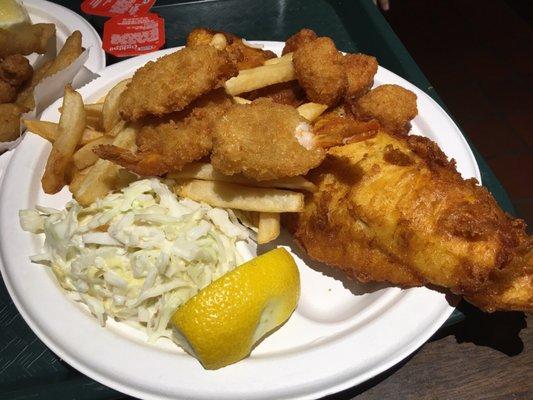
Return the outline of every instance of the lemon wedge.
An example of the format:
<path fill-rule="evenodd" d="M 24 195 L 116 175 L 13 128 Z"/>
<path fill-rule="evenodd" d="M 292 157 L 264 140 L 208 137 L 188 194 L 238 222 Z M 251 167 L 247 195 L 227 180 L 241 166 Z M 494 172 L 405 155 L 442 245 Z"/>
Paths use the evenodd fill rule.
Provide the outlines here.
<path fill-rule="evenodd" d="M 171 320 L 176 337 L 184 349 L 198 359 L 206 369 L 217 369 L 236 362 L 248 356 L 254 345 L 264 337 L 286 321 L 295 309 L 300 293 L 300 282 L 298 269 L 291 255 L 284 248 L 278 248 L 255 258 L 241 265 L 212 283 L 189 300 L 176 311 Z"/>

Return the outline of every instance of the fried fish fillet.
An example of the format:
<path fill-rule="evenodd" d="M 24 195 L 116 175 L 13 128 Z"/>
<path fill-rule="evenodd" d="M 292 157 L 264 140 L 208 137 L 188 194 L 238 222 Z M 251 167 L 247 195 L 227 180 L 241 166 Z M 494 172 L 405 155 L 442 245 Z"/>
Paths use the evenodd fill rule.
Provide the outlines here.
<path fill-rule="evenodd" d="M 135 120 L 148 115 L 160 116 L 182 110 L 200 96 L 220 86 L 228 79 L 236 75 L 238 71 L 226 52 L 217 49 L 211 46 L 202 45 L 183 49 L 160 58 L 154 62 L 149 62 L 135 72 L 131 82 L 121 96 L 120 115 L 126 120 Z"/>
<path fill-rule="evenodd" d="M 368 140 L 330 149 L 327 160 L 308 176 L 320 189 L 306 202 L 305 211 L 295 217 L 290 225 L 296 240 L 313 258 L 349 271 L 349 275 L 367 281 L 386 281 L 402 285 L 432 284 L 447 288 L 457 294 L 461 294 L 485 310 L 508 309 L 533 311 L 533 291 L 531 269 L 532 240 L 525 234 L 523 222 L 511 218 L 502 211 L 486 189 L 477 185 L 475 180 L 463 180 L 436 144 L 425 138 L 417 136 L 400 137 L 379 130 L 376 136 Z"/>

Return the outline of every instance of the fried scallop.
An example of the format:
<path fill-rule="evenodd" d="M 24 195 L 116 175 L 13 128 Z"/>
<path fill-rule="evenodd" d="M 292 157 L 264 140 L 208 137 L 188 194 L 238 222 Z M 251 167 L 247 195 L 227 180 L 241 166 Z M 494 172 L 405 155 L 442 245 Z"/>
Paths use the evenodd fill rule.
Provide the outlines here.
<path fill-rule="evenodd" d="M 120 114 L 125 120 L 132 121 L 148 115 L 164 116 L 163 115 L 182 110 L 200 96 L 216 88 L 221 87 L 226 80 L 236 75 L 238 71 L 226 52 L 217 49 L 211 46 L 202 45 L 189 48 L 185 48 L 160 58 L 154 62 L 150 62 L 136 71 L 131 82 L 121 96 Z"/>
<path fill-rule="evenodd" d="M 297 137 L 298 133 L 306 131 L 310 128 L 294 107 L 276 103 L 269 99 L 258 99 L 250 104 L 240 105 L 235 104 L 215 126 L 211 162 L 216 169 L 225 174 L 230 175 L 241 173 L 250 178 L 260 181 L 300 175 L 304 174 L 321 163 L 325 155 L 325 151 L 321 148 L 307 148 L 302 145 Z"/>
<path fill-rule="evenodd" d="M 311 29 L 304 28 L 299 31 L 290 37 L 286 40 L 284 48 L 282 52 L 282 56 L 288 53 L 293 52 L 300 47 L 305 44 L 312 42 L 318 38 L 317 34 Z"/>
<path fill-rule="evenodd" d="M 359 53 L 357 54 L 346 54 L 344 57 L 344 66 L 347 79 L 347 89 L 345 95 L 346 99 L 356 99 L 367 93 L 371 88 L 374 82 L 374 77 L 378 69 L 378 63 L 375 57 L 374 57 Z"/>
<path fill-rule="evenodd" d="M 333 41 L 329 38 L 325 37 L 321 37 L 311 42 L 304 44 L 296 49 L 293 55 L 293 63 L 295 72 L 299 83 L 304 89 L 309 100 L 330 106 L 336 105 L 343 97 L 346 91 L 347 83 L 342 54 L 338 52 Z"/>
<path fill-rule="evenodd" d="M 414 93 L 400 86 L 391 84 L 386 84 L 375 88 L 351 104 L 351 108 L 356 117 L 364 120 L 377 119 L 383 128 L 390 133 L 401 134 L 407 134 L 410 129 L 410 121 L 418 114 L 417 105 L 417 98 Z"/>

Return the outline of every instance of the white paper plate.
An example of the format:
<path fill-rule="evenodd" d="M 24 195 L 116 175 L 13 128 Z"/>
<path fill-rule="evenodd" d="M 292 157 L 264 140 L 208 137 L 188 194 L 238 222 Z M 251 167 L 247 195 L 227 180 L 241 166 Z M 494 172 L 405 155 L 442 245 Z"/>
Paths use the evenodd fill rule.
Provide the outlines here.
<path fill-rule="evenodd" d="M 308 267 L 300 257 L 303 253 L 294 249 L 301 275 L 301 298 L 296 312 L 284 326 L 264 341 L 246 360 L 216 371 L 205 371 L 197 361 L 169 342 L 160 342 L 156 345 L 148 345 L 140 333 L 112 321 L 104 328 L 81 306 L 67 299 L 48 269 L 29 263 L 28 256 L 40 251 L 41 240 L 21 230 L 18 221 L 18 209 L 32 208 L 37 204 L 61 208 L 70 197 L 67 190 L 53 196 L 45 195 L 41 189 L 40 180 L 50 146 L 36 135 L 26 135 L 8 167 L 0 200 L 0 244 L 4 280 L 17 307 L 34 332 L 60 357 L 77 369 L 99 382 L 136 397 L 154 399 L 274 399 L 315 398 L 356 385 L 391 367 L 417 349 L 440 327 L 453 310 L 441 293 L 424 288 L 404 290 L 361 285 L 342 279 L 334 279 L 335 273 L 323 266 L 307 259 Z M 411 84 L 381 67 L 376 77 L 376 84 L 397 83 L 415 92 L 418 96 L 419 115 L 413 123 L 413 132 L 423 132 L 437 142 L 448 156 L 454 157 L 463 176 L 481 178 L 475 160 L 458 128 L 440 107 L 428 96 Z M 129 76 L 144 63 L 174 50 L 170 49 L 128 60 L 102 70 L 101 77 L 84 87 L 80 92 L 89 103 L 99 98 L 117 82 Z M 59 100 L 44 112 L 42 118 L 54 121 L 58 119 Z M 279 53 L 283 45 L 278 42 L 257 42 Z"/>
<path fill-rule="evenodd" d="M 82 33 L 82 43 L 84 48 L 90 48 L 89 56 L 85 66 L 93 72 L 97 72 L 101 69 L 105 68 L 106 62 L 105 54 L 100 37 L 91 24 L 80 15 L 65 7 L 45 0 L 23 0 L 24 7 L 26 8 L 33 23 L 54 23 L 56 26 L 56 32 L 57 50 L 61 49 L 66 39 L 73 31 L 78 30 Z"/>

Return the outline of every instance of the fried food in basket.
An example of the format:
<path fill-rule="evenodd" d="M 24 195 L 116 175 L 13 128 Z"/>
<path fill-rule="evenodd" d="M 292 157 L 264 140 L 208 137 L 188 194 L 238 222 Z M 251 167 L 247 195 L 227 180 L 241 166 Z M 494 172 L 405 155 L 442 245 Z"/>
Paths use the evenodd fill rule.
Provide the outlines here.
<path fill-rule="evenodd" d="M 375 119 L 379 121 L 383 128 L 393 133 L 402 134 L 407 134 L 411 127 L 410 122 L 418 113 L 416 101 L 416 95 L 412 92 L 398 85 L 386 84 L 377 87 L 355 101 L 350 103 L 352 112 L 359 118 L 364 120 Z"/>
<path fill-rule="evenodd" d="M 532 243 L 525 233 L 522 221 L 513 219 L 503 212 L 486 189 L 477 185 L 476 180 L 463 180 L 435 143 L 426 138 L 415 136 L 396 136 L 380 130 L 372 139 L 330 149 L 327 161 L 308 177 L 318 186 L 318 191 L 307 200 L 305 211 L 296 217 L 291 226 L 296 240 L 313 258 L 349 271 L 351 276 L 368 281 L 384 281 L 407 286 L 425 284 L 437 285 L 463 295 L 485 310 L 506 309 L 533 310 L 533 288 L 531 284 L 531 265 Z M 350 250 L 341 249 L 345 244 Z"/>
<path fill-rule="evenodd" d="M 0 29 L 0 58 L 15 54 L 28 55 L 34 53 L 44 54 L 46 52 L 48 42 L 55 34 L 55 24 L 38 23 L 32 25 L 24 24 L 7 29 Z"/>
<path fill-rule="evenodd" d="M 296 49 L 293 55 L 293 63 L 295 72 L 299 83 L 305 91 L 309 100 L 314 102 L 333 106 L 340 102 L 346 92 L 347 78 L 344 70 L 343 57 L 337 50 L 333 41 L 329 38 L 325 37 L 321 37 L 311 42 L 304 44 Z"/>
<path fill-rule="evenodd" d="M 20 133 L 20 117 L 23 113 L 29 111 L 24 107 L 14 103 L 6 103 L 4 104 L 0 104 L 0 142 L 7 142 L 15 140 L 19 137 Z"/>
<path fill-rule="evenodd" d="M 187 38 L 187 46 L 190 47 L 205 45 L 210 45 L 220 50 L 225 50 L 228 54 L 232 62 L 236 65 L 239 70 L 248 69 L 263 65 L 265 61 L 276 57 L 276 54 L 271 51 L 265 50 L 249 44 L 243 39 L 234 34 L 225 32 L 219 32 L 204 28 L 196 28 L 190 32 Z"/>
<path fill-rule="evenodd" d="M 137 70 L 127 88 L 120 97 L 120 115 L 126 120 L 135 120 L 148 115 L 160 116 L 182 110 L 198 97 L 214 89 L 223 85 L 226 80 L 237 74 L 237 70 L 226 53 L 211 46 L 195 46 L 182 49 L 160 58 L 154 62 L 149 62 Z"/>
<path fill-rule="evenodd" d="M 229 175 L 241 173 L 248 177 L 259 181 L 301 175 L 320 164 L 326 154 L 322 148 L 314 147 L 312 142 L 301 144 L 298 135 L 312 135 L 310 128 L 294 108 L 289 106 L 275 103 L 268 99 L 259 99 L 248 105 L 233 105 L 215 127 L 213 149 L 211 160 L 214 167 L 223 173 Z M 300 140 L 308 140 L 306 137 Z"/>
<path fill-rule="evenodd" d="M 11 103 L 15 101 L 17 97 L 17 94 L 21 86 L 32 77 L 33 70 L 28 61 L 24 56 L 16 54 L 14 55 L 10 55 L 1 60 L 0 61 L 0 104 Z"/>
<path fill-rule="evenodd" d="M 19 54 L 15 54 L 5 57 L 0 63 L 0 79 L 15 87 L 19 87 L 31 78 L 33 73 L 33 69 L 30 64 L 27 58 Z"/>
<path fill-rule="evenodd" d="M 30 109 L 33 109 L 35 105 L 33 94 L 34 88 L 44 79 L 53 75 L 69 66 L 80 56 L 83 51 L 82 42 L 82 36 L 80 31 L 74 31 L 66 40 L 63 46 L 55 58 L 44 68 L 37 75 L 37 71 L 34 75 L 34 78 L 23 89 L 19 94 L 16 102 Z"/>

